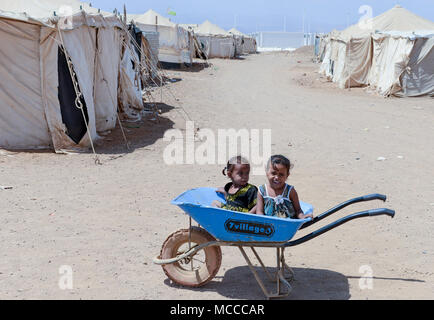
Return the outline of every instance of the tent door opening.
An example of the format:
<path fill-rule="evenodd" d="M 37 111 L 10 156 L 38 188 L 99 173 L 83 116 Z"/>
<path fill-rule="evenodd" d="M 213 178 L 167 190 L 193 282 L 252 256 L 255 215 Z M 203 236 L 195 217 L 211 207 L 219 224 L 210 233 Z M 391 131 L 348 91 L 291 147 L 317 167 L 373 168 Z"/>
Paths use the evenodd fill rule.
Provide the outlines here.
<path fill-rule="evenodd" d="M 83 107 L 84 114 L 86 119 L 86 123 L 83 117 L 82 111 L 76 106 L 75 102 L 77 97 L 71 75 L 68 65 L 67 58 L 61 46 L 58 49 L 58 97 L 61 111 L 62 121 L 65 125 L 67 129 L 66 134 L 77 144 L 79 144 L 81 140 L 87 132 L 86 124 L 89 123 L 89 118 L 86 103 L 83 96 L 79 97 Z M 77 79 L 74 80 L 78 83 Z"/>

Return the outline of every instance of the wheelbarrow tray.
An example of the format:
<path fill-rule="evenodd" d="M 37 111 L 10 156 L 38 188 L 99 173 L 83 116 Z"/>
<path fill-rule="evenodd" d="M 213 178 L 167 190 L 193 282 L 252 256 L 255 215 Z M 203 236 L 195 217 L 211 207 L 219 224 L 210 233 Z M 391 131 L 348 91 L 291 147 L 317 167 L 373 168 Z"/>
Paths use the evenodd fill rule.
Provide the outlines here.
<path fill-rule="evenodd" d="M 213 207 L 212 202 L 216 200 L 225 203 L 223 195 L 217 193 L 215 188 L 197 188 L 185 192 L 172 201 L 172 204 L 179 206 L 180 208 L 217 239 L 221 241 L 232 242 L 273 242 L 277 243 L 290 241 L 304 223 L 311 221 L 311 218 L 305 219 L 296 219 L 282 218 L 231 211 L 219 208 Z M 304 213 L 313 213 L 313 207 L 309 204 L 300 201 L 301 207 Z"/>

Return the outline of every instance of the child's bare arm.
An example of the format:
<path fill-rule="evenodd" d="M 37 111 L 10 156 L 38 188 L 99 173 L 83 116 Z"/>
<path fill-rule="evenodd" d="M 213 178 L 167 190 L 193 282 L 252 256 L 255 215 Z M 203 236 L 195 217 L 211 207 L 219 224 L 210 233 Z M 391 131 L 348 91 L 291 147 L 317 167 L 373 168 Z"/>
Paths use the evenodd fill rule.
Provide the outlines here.
<path fill-rule="evenodd" d="M 260 192 L 258 192 L 257 197 L 256 214 L 260 215 L 264 215 L 264 200 Z"/>
<path fill-rule="evenodd" d="M 257 213 L 257 205 L 255 205 L 249 212 L 249 213 L 253 213 L 253 214 Z"/>
<path fill-rule="evenodd" d="M 216 200 L 214 200 L 211 205 L 213 207 L 222 208 L 223 206 L 223 205 L 220 201 Z"/>
<path fill-rule="evenodd" d="M 307 214 L 301 213 L 298 215 L 298 219 L 305 219 L 310 217 L 313 218 L 313 214 L 311 213 Z"/>
<path fill-rule="evenodd" d="M 216 190 L 217 193 L 222 193 L 226 200 L 227 194 L 227 193 L 224 188 L 225 187 L 218 187 Z M 217 200 L 214 200 L 211 205 L 214 207 L 221 208 L 223 207 L 223 203 Z"/>
<path fill-rule="evenodd" d="M 225 187 L 218 187 L 216 190 L 217 193 L 221 193 L 222 194 L 226 197 L 227 193 L 224 188 Z"/>
<path fill-rule="evenodd" d="M 292 187 L 289 197 L 293 205 L 298 218 L 300 219 L 304 219 L 310 217 L 314 218 L 313 217 L 313 214 L 304 214 L 301 208 L 299 201 L 298 195 L 295 189 L 293 188 Z"/>

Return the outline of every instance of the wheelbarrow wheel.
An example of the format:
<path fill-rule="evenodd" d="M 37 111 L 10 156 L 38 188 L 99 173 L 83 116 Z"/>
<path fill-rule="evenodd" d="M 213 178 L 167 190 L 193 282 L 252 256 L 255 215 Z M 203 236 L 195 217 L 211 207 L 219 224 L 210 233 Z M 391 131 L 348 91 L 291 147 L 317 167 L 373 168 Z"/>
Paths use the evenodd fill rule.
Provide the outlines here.
<path fill-rule="evenodd" d="M 219 270 L 222 258 L 221 248 L 218 246 L 209 246 L 200 250 L 193 255 L 185 258 L 173 263 L 164 265 L 162 267 L 166 275 L 174 282 L 180 285 L 190 287 L 199 287 L 204 285 L 213 279 Z M 161 259 L 172 259 L 190 250 L 190 248 L 212 241 L 217 240 L 205 230 L 199 227 L 191 227 L 191 235 L 188 229 L 183 229 L 175 232 L 167 238 L 162 247 L 160 254 Z"/>

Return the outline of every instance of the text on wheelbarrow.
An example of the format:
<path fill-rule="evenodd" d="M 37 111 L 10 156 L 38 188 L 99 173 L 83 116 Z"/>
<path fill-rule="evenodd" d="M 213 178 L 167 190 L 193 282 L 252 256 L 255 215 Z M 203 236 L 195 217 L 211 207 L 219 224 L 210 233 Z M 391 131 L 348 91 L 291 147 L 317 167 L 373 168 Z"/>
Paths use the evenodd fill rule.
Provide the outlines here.
<path fill-rule="evenodd" d="M 275 231 L 273 225 L 254 222 L 230 219 L 225 222 L 225 228 L 228 232 L 245 234 L 249 234 L 257 236 L 271 237 Z"/>

